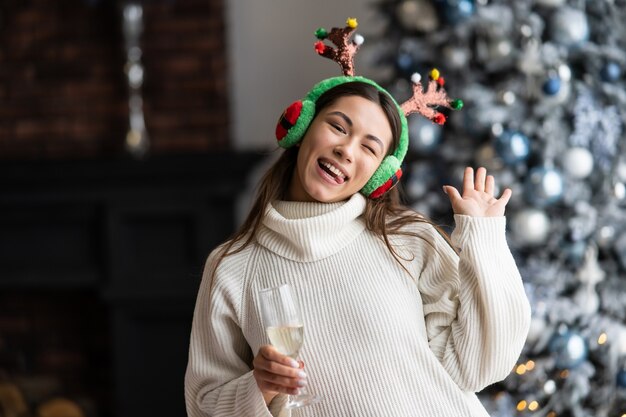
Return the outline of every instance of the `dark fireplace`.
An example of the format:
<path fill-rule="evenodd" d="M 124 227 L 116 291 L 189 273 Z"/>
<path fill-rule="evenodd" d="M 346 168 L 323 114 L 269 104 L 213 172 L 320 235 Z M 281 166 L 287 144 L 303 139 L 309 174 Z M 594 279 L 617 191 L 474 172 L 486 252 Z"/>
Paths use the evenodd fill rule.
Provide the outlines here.
<path fill-rule="evenodd" d="M 12 398 L 14 410 L 0 409 L 0 416 L 25 417 L 43 414 L 42 410 L 65 410 L 66 416 L 107 417 L 185 417 L 183 379 L 186 365 L 189 334 L 195 298 L 206 256 L 234 230 L 237 196 L 245 189 L 248 172 L 260 158 L 256 155 L 237 153 L 221 153 L 204 155 L 155 157 L 142 161 L 128 159 L 81 161 L 4 163 L 0 165 L 0 398 Z"/>
<path fill-rule="evenodd" d="M 113 397 L 110 347 L 111 343 L 107 306 L 94 290 L 21 290 L 3 291 L 0 295 L 0 383 L 5 394 L 0 396 L 0 416 L 22 415 L 26 406 L 26 415 L 36 415 L 37 411 L 61 400 L 72 403 L 89 416 L 111 415 L 111 406 Z M 11 391 L 14 398 L 13 404 L 5 398 Z"/>

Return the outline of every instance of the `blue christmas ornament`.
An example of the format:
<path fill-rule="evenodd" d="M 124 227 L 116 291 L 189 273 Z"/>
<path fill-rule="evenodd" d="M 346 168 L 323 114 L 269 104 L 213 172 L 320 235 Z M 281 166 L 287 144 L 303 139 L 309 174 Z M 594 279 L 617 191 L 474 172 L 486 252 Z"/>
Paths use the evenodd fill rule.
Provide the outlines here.
<path fill-rule="evenodd" d="M 454 25 L 458 24 L 466 20 L 474 14 L 475 10 L 474 0 L 436 0 L 437 7 L 444 20 L 449 24 Z"/>
<path fill-rule="evenodd" d="M 548 206 L 558 201 L 563 196 L 563 179 L 561 173 L 555 169 L 544 167 L 534 167 L 529 172 L 524 185 L 524 196 L 528 202 L 538 207 L 543 207 Z"/>
<path fill-rule="evenodd" d="M 418 153 L 430 153 L 438 147 L 441 141 L 442 131 L 442 127 L 423 117 L 408 117 L 408 126 L 410 142 L 410 149 Z"/>
<path fill-rule="evenodd" d="M 618 372 L 616 376 L 616 385 L 622 388 L 626 388 L 626 368 L 621 368 Z"/>
<path fill-rule="evenodd" d="M 584 254 L 587 247 L 587 242 L 583 240 L 578 240 L 572 242 L 566 241 L 561 243 L 561 246 L 568 262 L 569 262 L 573 265 L 580 266 L 584 258 Z"/>
<path fill-rule="evenodd" d="M 603 81 L 608 82 L 614 82 L 618 80 L 621 76 L 621 68 L 618 63 L 612 62 L 607 62 L 601 70 L 600 75 Z"/>
<path fill-rule="evenodd" d="M 547 95 L 553 96 L 557 94 L 560 90 L 561 86 L 561 80 L 559 77 L 555 76 L 550 76 L 544 83 L 542 87 L 543 92 Z"/>
<path fill-rule="evenodd" d="M 564 333 L 555 335 L 550 342 L 549 347 L 550 352 L 554 355 L 556 367 L 560 369 L 570 369 L 578 366 L 585 361 L 588 355 L 588 350 L 587 345 L 583 337 L 579 334 L 573 331 L 567 331 Z"/>
<path fill-rule="evenodd" d="M 415 63 L 413 57 L 408 53 L 400 53 L 397 58 L 397 62 L 398 68 L 407 73 L 413 71 Z"/>
<path fill-rule="evenodd" d="M 527 159 L 530 153 L 530 143 L 528 138 L 523 133 L 516 131 L 506 130 L 496 138 L 494 142 L 494 148 L 501 159 L 508 165 L 512 165 Z"/>

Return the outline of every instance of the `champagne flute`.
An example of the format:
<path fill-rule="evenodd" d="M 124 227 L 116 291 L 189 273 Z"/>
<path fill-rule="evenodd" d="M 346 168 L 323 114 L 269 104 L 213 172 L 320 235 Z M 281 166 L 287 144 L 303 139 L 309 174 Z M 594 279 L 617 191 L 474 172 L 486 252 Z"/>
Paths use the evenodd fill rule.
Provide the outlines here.
<path fill-rule="evenodd" d="M 300 349 L 303 343 L 304 331 L 303 323 L 298 303 L 289 284 L 284 284 L 277 287 L 263 289 L 259 291 L 259 297 L 261 312 L 265 328 L 272 345 L 281 353 L 297 360 Z M 319 401 L 320 397 L 314 394 L 310 394 L 306 387 L 300 388 L 300 395 L 289 395 L 286 407 L 290 409 L 306 406 Z"/>

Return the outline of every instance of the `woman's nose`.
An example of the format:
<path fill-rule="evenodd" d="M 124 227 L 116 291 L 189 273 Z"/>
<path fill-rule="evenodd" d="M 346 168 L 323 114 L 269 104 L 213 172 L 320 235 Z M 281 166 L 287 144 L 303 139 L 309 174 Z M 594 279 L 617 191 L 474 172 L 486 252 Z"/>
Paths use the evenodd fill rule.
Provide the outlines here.
<path fill-rule="evenodd" d="M 346 160 L 348 162 L 352 162 L 354 157 L 354 152 L 352 143 L 348 143 L 346 144 L 340 144 L 335 146 L 334 151 L 335 155 L 342 159 L 342 160 Z"/>

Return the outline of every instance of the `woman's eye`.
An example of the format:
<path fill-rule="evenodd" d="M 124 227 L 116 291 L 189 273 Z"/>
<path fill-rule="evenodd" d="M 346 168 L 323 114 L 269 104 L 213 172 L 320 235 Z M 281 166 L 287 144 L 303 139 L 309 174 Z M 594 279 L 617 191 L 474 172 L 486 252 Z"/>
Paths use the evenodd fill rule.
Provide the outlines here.
<path fill-rule="evenodd" d="M 376 154 L 375 150 L 371 147 L 367 145 L 363 145 L 368 151 L 374 155 L 376 155 Z"/>
<path fill-rule="evenodd" d="M 342 126 L 338 124 L 332 123 L 331 122 L 331 126 L 336 130 L 344 134 L 346 133 Z"/>

